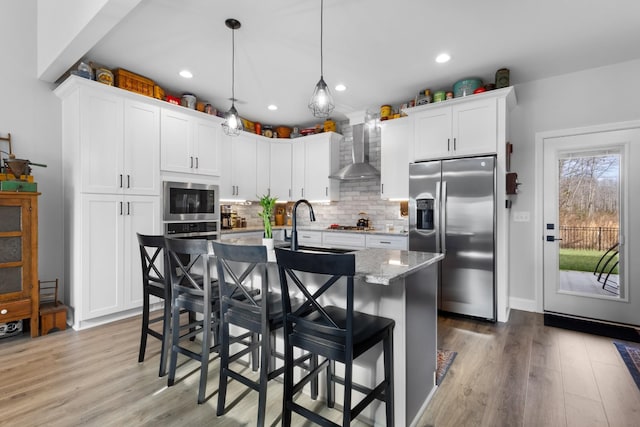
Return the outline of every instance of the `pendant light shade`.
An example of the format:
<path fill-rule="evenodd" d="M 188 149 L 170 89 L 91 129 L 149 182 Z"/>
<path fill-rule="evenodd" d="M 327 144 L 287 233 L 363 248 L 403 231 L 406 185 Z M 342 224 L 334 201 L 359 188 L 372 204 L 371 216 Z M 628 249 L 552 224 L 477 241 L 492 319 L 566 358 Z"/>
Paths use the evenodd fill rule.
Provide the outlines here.
<path fill-rule="evenodd" d="M 225 114 L 225 120 L 222 124 L 223 130 L 229 136 L 238 136 L 243 129 L 242 121 L 235 107 L 235 39 L 235 30 L 241 27 L 241 23 L 235 19 L 227 19 L 224 24 L 232 30 L 232 95 L 231 99 L 232 103 L 231 107 Z"/>
<path fill-rule="evenodd" d="M 321 0 L 321 15 L 320 24 L 321 28 L 320 35 L 320 52 L 321 74 L 320 79 L 316 85 L 308 106 L 312 111 L 314 116 L 320 118 L 328 118 L 335 107 L 333 99 L 328 87 L 323 78 L 323 0 Z"/>

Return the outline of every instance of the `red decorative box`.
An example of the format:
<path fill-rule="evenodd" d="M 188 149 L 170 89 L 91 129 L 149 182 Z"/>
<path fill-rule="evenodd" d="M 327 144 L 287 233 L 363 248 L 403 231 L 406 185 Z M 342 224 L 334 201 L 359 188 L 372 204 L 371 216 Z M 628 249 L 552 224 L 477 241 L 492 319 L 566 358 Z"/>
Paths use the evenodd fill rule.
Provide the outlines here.
<path fill-rule="evenodd" d="M 181 105 L 180 98 L 170 95 L 166 95 L 166 96 L 165 100 L 170 103 L 173 104 L 177 105 Z"/>

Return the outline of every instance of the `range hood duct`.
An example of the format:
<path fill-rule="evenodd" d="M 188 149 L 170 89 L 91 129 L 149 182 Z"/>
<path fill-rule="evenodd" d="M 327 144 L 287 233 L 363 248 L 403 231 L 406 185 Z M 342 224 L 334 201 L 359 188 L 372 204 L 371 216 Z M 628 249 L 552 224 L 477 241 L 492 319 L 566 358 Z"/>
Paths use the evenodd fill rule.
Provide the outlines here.
<path fill-rule="evenodd" d="M 376 168 L 369 164 L 369 130 L 364 123 L 352 125 L 352 137 L 353 141 L 352 150 L 352 164 L 347 165 L 336 173 L 329 176 L 329 178 L 343 180 L 363 180 L 380 177 L 380 173 Z"/>

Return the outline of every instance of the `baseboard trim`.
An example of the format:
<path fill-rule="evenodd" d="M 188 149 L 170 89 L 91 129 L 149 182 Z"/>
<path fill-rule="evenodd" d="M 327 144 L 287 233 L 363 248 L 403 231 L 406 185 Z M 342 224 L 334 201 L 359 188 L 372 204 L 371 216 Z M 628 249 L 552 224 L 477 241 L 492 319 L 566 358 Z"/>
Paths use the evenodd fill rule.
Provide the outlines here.
<path fill-rule="evenodd" d="M 640 342 L 640 330 L 631 326 L 625 325 L 601 322 L 593 319 L 588 319 L 569 316 L 556 313 L 544 312 L 544 325 L 577 331 L 597 335 L 633 342 Z"/>
<path fill-rule="evenodd" d="M 531 299 L 527 299 L 514 297 L 510 297 L 509 300 L 510 308 L 523 311 L 534 312 L 538 312 L 537 307 L 536 301 Z"/>

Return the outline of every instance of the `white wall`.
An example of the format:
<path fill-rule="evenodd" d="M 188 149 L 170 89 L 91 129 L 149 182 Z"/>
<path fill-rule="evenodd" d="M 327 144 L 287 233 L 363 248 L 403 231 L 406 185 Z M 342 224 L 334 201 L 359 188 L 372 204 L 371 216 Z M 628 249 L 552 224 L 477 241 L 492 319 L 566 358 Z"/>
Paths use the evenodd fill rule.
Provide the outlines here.
<path fill-rule="evenodd" d="M 37 76 L 44 81 L 54 82 L 92 47 L 137 5 L 142 0 L 37 0 L 37 24 L 38 28 L 37 37 Z M 30 3 L 35 0 L 26 0 Z"/>
<path fill-rule="evenodd" d="M 47 164 L 47 168 L 32 167 L 32 173 L 42 194 L 39 199 L 39 278 L 43 280 L 63 279 L 63 249 L 61 174 L 61 125 L 60 102 L 52 93 L 52 85 L 38 80 L 36 76 L 36 0 L 13 1 L 0 0 L 0 14 L 3 18 L 0 28 L 0 52 L 2 52 L 2 65 L 0 69 L 0 85 L 2 89 L 2 99 L 0 103 L 0 134 L 5 137 L 8 132 L 12 134 L 12 148 L 17 157 L 29 159 L 34 162 Z M 4 141 L 0 141 L 0 149 L 8 152 L 8 147 Z"/>
<path fill-rule="evenodd" d="M 536 291 L 541 299 L 541 283 L 534 283 L 536 269 L 541 270 L 542 266 L 533 264 L 535 239 L 542 238 L 542 227 L 534 222 L 535 207 L 534 203 L 536 174 L 540 172 L 534 170 L 535 136 L 537 132 L 566 129 L 640 119 L 640 59 L 629 62 L 573 73 L 516 86 L 518 105 L 512 112 L 510 125 L 511 141 L 514 145 L 512 160 L 512 170 L 518 173 L 518 180 L 523 183 L 519 189 L 519 194 L 514 199 L 512 211 L 526 211 L 530 213 L 531 222 L 511 222 L 511 254 L 510 293 L 513 308 L 533 309 L 536 305 Z M 517 80 L 517 76 L 512 76 L 512 80 Z"/>

